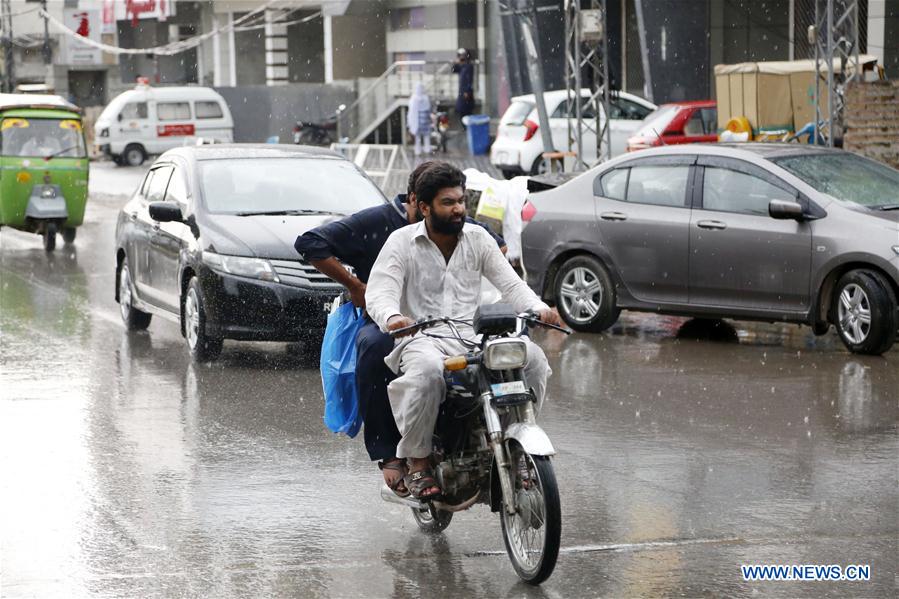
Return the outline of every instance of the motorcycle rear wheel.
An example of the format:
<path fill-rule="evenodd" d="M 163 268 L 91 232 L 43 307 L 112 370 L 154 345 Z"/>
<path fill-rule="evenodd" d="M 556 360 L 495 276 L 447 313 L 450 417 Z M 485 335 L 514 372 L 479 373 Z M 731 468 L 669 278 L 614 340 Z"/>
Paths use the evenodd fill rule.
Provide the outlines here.
<path fill-rule="evenodd" d="M 515 514 L 509 514 L 504 503 L 501 509 L 501 520 L 503 537 L 507 553 L 518 576 L 528 584 L 537 585 L 548 579 L 554 569 L 559 553 L 561 533 L 561 510 L 557 482 L 549 456 L 539 456 L 526 453 L 520 445 L 514 442 L 510 446 L 511 480 L 516 499 L 517 508 Z"/>
<path fill-rule="evenodd" d="M 422 510 L 415 508 L 411 508 L 412 514 L 417 524 L 422 531 L 429 534 L 438 534 L 447 528 L 451 522 L 453 517 L 453 513 L 437 509 L 433 506 L 429 506 L 429 508 Z"/>

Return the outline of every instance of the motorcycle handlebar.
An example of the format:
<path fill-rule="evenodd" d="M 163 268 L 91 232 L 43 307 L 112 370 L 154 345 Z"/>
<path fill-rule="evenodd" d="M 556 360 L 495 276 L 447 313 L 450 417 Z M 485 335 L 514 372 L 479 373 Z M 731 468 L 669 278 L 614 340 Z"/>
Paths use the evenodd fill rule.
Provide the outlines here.
<path fill-rule="evenodd" d="M 443 318 L 435 318 L 420 320 L 409 326 L 394 330 L 389 332 L 389 335 L 394 338 L 408 332 L 422 330 L 443 322 L 453 322 L 457 320 L 445 317 Z M 569 336 L 573 331 L 569 329 L 544 322 L 539 319 L 539 314 L 533 311 L 526 311 L 517 315 L 517 317 L 528 322 L 563 332 Z"/>

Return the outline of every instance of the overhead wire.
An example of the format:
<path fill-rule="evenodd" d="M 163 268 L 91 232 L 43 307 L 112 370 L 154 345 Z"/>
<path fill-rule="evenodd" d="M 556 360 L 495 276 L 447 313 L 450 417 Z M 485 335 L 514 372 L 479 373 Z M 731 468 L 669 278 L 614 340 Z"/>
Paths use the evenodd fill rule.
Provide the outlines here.
<path fill-rule="evenodd" d="M 79 34 L 55 18 L 42 8 L 38 9 L 40 16 L 44 18 L 63 34 L 78 40 L 85 44 L 99 49 L 105 52 L 118 55 L 147 55 L 172 56 L 199 46 L 202 42 L 219 34 L 237 30 L 238 25 L 246 22 L 283 0 L 271 0 L 253 10 L 221 27 L 197 36 L 183 40 L 176 41 L 162 46 L 147 48 L 124 48 L 95 41 Z"/>

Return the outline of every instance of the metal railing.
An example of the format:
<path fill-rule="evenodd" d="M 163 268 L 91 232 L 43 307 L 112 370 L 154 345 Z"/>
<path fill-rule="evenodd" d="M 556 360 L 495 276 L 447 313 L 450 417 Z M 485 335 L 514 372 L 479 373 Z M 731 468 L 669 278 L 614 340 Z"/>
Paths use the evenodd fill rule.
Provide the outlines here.
<path fill-rule="evenodd" d="M 408 98 L 414 91 L 417 84 L 422 83 L 433 104 L 439 101 L 447 101 L 456 98 L 457 81 L 452 71 L 452 64 L 444 61 L 407 60 L 395 62 L 368 86 L 352 104 L 339 108 L 336 115 L 338 139 L 359 143 L 400 107 L 406 106 Z"/>

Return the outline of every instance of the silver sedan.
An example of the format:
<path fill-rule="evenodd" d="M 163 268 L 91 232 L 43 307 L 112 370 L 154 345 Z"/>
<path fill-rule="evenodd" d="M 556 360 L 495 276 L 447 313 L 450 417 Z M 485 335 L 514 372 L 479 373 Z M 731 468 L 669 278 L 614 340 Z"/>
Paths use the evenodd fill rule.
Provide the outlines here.
<path fill-rule="evenodd" d="M 575 330 L 599 332 L 613 325 L 622 309 L 692 316 L 805 323 L 823 335 L 832 323 L 850 352 L 881 355 L 893 345 L 899 326 L 899 171 L 845 151 L 795 144 L 761 144 L 747 143 L 663 147 L 631 154 L 609 161 L 551 190 L 531 194 L 524 211 L 523 258 L 529 285 L 547 300 L 556 304 L 564 320 Z"/>

